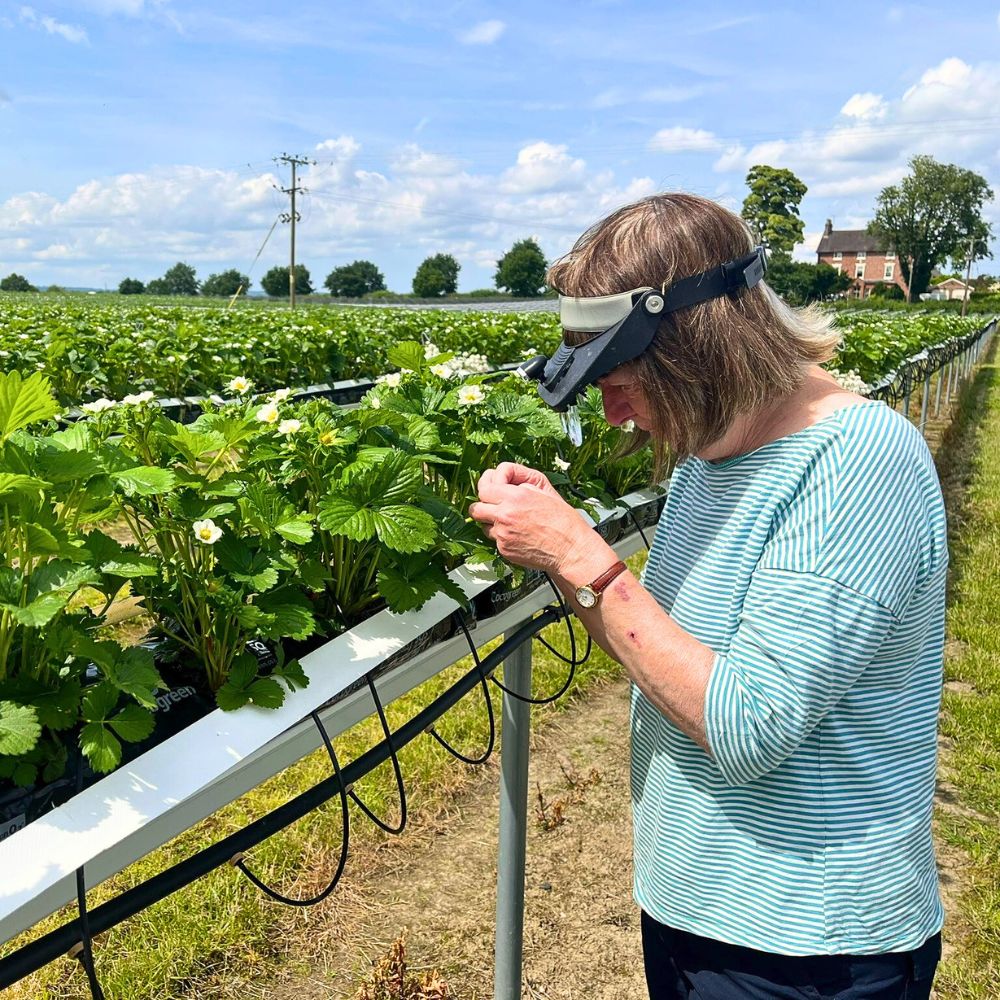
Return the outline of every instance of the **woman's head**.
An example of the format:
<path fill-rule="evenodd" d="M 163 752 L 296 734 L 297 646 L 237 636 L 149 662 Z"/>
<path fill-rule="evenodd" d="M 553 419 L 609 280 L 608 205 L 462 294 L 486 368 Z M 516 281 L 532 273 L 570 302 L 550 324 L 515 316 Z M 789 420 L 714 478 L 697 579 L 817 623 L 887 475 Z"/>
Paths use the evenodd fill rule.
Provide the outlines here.
<path fill-rule="evenodd" d="M 648 404 L 648 423 L 661 465 L 668 447 L 679 455 L 695 453 L 722 436 L 738 415 L 752 413 L 798 387 L 808 366 L 832 358 L 838 341 L 829 320 L 812 310 L 791 310 L 762 281 L 757 286 L 665 315 L 650 347 L 641 356 L 606 379 L 612 388 L 624 388 L 629 377 Z M 547 282 L 564 296 L 597 296 L 618 293 L 641 287 L 664 287 L 749 253 L 754 248 L 750 233 L 741 218 L 707 199 L 681 193 L 655 195 L 619 209 L 584 233 L 570 252 L 549 269 Z M 593 335 L 566 331 L 567 341 L 583 342 Z"/>

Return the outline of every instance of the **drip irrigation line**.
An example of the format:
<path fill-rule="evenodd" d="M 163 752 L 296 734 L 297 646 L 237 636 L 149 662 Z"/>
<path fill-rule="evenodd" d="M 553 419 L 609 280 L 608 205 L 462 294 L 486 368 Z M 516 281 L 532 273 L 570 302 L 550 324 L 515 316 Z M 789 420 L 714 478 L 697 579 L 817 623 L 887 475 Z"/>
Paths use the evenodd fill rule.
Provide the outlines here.
<path fill-rule="evenodd" d="M 93 1000 L 104 1000 L 104 994 L 97 978 L 93 955 L 92 938 L 86 898 L 85 867 L 80 865 L 75 874 L 81 940 L 76 947 L 75 956 L 80 962 L 84 969 Z M 83 786 L 83 757 L 78 758 L 76 778 L 76 793 L 80 793 Z"/>
<path fill-rule="evenodd" d="M 642 539 L 647 552 L 651 549 L 651 545 L 643 529 L 636 516 L 634 511 L 630 505 L 624 504 L 623 506 L 637 531 Z"/>
<path fill-rule="evenodd" d="M 487 678 L 482 666 L 482 662 L 474 642 L 460 612 L 456 612 L 453 618 L 463 633 L 468 643 L 470 652 L 480 677 L 480 681 L 486 707 L 489 724 L 489 735 L 486 749 L 480 756 L 474 758 L 466 755 L 454 748 L 439 734 L 434 726 L 429 727 L 427 731 L 444 749 L 461 762 L 474 766 L 482 765 L 488 760 L 494 751 L 496 736 L 495 714 L 487 683 Z"/>
<path fill-rule="evenodd" d="M 217 868 L 230 863 L 236 854 L 250 849 L 338 794 L 345 783 L 351 784 L 390 758 L 393 753 L 426 731 L 431 724 L 480 682 L 480 671 L 474 668 L 393 733 L 392 748 L 384 740 L 341 769 L 340 775 L 331 775 L 303 793 L 238 831 L 95 908 L 89 913 L 88 934 L 95 935 L 106 931 Z M 12 953 L 0 959 L 0 990 L 4 989 L 64 954 L 81 942 L 84 931 L 80 919 L 74 919 Z M 482 670 L 488 674 L 543 627 L 559 619 L 559 612 L 550 606 L 514 631 L 482 661 Z"/>
<path fill-rule="evenodd" d="M 574 629 L 570 610 L 563 596 L 551 578 L 546 573 L 546 579 L 554 594 L 567 626 L 571 654 L 567 657 L 559 651 L 539 634 L 535 637 L 538 642 L 559 660 L 574 667 L 580 666 L 588 661 L 592 651 L 592 636 L 586 631 L 587 639 L 583 657 L 577 658 L 575 627 Z"/>
<path fill-rule="evenodd" d="M 377 693 L 371 673 L 368 673 L 366 679 L 385 737 L 385 742 L 388 747 L 394 771 L 400 803 L 400 819 L 397 826 L 390 825 L 374 814 L 352 788 L 348 793 L 361 810 L 375 825 L 390 835 L 398 835 L 402 833 L 407 823 L 407 796 L 396 749 L 393 743 L 393 735 L 388 725 L 380 699 Z"/>
<path fill-rule="evenodd" d="M 314 896 L 304 899 L 298 899 L 286 896 L 266 885 L 247 866 L 242 853 L 238 854 L 232 859 L 232 863 L 258 888 L 277 902 L 294 907 L 310 907 L 321 902 L 329 896 L 339 883 L 345 868 L 349 850 L 350 820 L 347 796 L 349 787 L 342 777 L 340 766 L 333 746 L 325 727 L 316 711 L 309 713 L 321 735 L 331 761 L 341 800 L 342 826 L 341 850 L 335 872 L 327 886 Z"/>

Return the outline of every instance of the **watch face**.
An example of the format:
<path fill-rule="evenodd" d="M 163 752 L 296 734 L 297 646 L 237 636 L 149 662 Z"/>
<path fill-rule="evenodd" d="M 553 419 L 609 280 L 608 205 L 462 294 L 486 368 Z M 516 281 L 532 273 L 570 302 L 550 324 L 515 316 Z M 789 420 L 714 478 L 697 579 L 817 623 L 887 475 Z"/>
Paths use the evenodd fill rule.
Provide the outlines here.
<path fill-rule="evenodd" d="M 577 602 L 584 608 L 591 608 L 596 605 L 598 596 L 588 585 L 577 589 L 576 594 Z"/>

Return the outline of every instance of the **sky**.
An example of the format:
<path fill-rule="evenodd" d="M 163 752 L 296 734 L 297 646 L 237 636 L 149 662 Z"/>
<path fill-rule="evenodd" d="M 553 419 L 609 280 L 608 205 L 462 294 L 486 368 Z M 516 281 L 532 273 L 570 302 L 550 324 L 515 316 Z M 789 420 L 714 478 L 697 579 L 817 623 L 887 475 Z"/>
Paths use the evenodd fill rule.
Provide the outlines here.
<path fill-rule="evenodd" d="M 333 268 L 361 258 L 375 262 L 392 290 L 409 292 L 415 268 L 430 253 L 452 253 L 460 264 L 459 290 L 493 287 L 496 260 L 518 240 L 534 237 L 550 261 L 566 252 L 584 229 L 616 207 L 656 191 L 684 189 L 740 211 L 748 168 L 759 163 L 791 169 L 809 188 L 800 206 L 806 236 L 795 257 L 809 261 L 827 218 L 838 229 L 864 228 L 882 188 L 904 177 L 910 156 L 924 154 L 982 173 L 1000 197 L 1000 4 L 809 2 L 562 0 L 493 3 L 477 0 L 262 3 L 258 0 L 32 0 L 31 5 L 0 0 L 0 276 L 16 271 L 35 284 L 114 289 L 126 275 L 148 282 L 179 260 L 194 266 L 200 279 L 232 267 L 250 275 L 256 288 L 266 269 L 288 263 L 289 168 L 282 154 L 310 161 L 298 169 L 297 256 L 318 288 Z M 985 212 L 1000 235 L 1000 201 Z M 986 260 L 973 271 L 1000 272 L 1000 264 Z"/>

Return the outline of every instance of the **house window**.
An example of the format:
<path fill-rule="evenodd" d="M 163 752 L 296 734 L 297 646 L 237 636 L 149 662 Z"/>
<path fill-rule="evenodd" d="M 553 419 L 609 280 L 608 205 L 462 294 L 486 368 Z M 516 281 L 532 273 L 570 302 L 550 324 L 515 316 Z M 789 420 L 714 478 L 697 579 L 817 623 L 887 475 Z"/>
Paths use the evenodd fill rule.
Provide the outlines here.
<path fill-rule="evenodd" d="M 865 268 L 865 260 L 859 258 L 856 263 L 855 268 L 855 278 L 864 278 Z"/>
<path fill-rule="evenodd" d="M 839 251 L 833 253 L 833 261 L 842 261 L 843 257 L 843 253 Z"/>
<path fill-rule="evenodd" d="M 896 256 L 893 251 L 886 251 L 885 256 L 886 260 L 894 260 Z"/>
<path fill-rule="evenodd" d="M 891 281 L 894 277 L 894 263 L 890 261 L 887 261 L 884 266 L 884 272 L 883 276 L 884 280 Z"/>
<path fill-rule="evenodd" d="M 865 260 L 867 255 L 866 251 L 858 251 L 856 256 L 858 260 Z"/>

